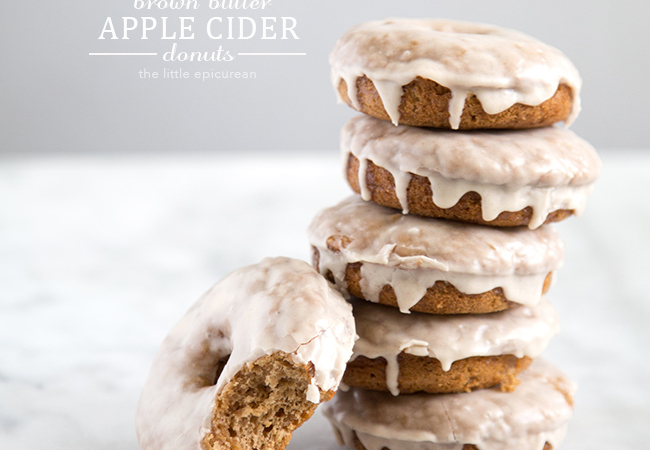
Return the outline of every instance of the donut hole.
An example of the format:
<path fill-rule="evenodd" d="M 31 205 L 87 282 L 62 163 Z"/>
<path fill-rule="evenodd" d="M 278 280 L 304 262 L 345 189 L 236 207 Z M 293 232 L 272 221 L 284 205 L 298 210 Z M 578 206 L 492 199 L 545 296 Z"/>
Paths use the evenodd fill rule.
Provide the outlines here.
<path fill-rule="evenodd" d="M 217 363 L 215 374 L 214 373 L 212 385 L 216 385 L 220 376 L 224 369 L 231 355 L 227 355 L 219 360 Z"/>
<path fill-rule="evenodd" d="M 311 378 L 309 365 L 299 365 L 293 362 L 290 355 L 280 352 L 264 356 L 242 368 L 224 388 L 215 401 L 210 431 L 204 440 L 204 446 L 208 449 L 244 449 L 267 450 L 287 447 L 294 430 L 312 415 L 317 405 L 307 400 L 307 391 Z"/>

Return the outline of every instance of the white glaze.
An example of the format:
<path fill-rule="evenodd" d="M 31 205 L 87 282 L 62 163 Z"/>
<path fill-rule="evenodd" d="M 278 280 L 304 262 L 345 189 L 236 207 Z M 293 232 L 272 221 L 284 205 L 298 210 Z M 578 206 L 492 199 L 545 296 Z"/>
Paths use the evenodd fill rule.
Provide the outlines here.
<path fill-rule="evenodd" d="M 420 19 L 391 19 L 360 24 L 345 33 L 337 42 L 330 56 L 332 71 L 332 81 L 337 92 L 341 80 L 345 80 L 348 90 L 347 94 L 355 108 L 359 109 L 356 88 L 356 79 L 365 75 L 374 83 L 391 120 L 396 125 L 401 115 L 398 110 L 402 94 L 402 87 L 418 77 L 432 80 L 450 89 L 452 96 L 449 106 L 450 124 L 453 129 L 458 129 L 466 97 L 470 93 L 476 95 L 487 114 L 495 114 L 505 110 L 517 103 L 535 106 L 552 97 L 561 83 L 567 84 L 573 92 L 573 109 L 566 124 L 573 122 L 580 111 L 580 98 L 581 80 L 576 68 L 560 51 L 522 33 L 490 25 L 444 20 Z"/>
<path fill-rule="evenodd" d="M 505 393 L 496 388 L 476 390 L 470 393 L 432 395 L 428 394 L 413 394 L 394 397 L 387 393 L 352 388 L 347 392 L 339 391 L 333 400 L 324 406 L 323 411 L 348 448 L 354 448 L 353 437 L 354 432 L 367 450 L 380 450 L 384 447 L 394 450 L 461 450 L 463 444 L 474 444 L 481 450 L 542 450 L 546 441 L 557 449 L 564 437 L 572 409 L 558 387 L 573 397 L 576 387 L 560 370 L 545 361 L 537 360 L 520 376 L 521 382 L 515 392 Z"/>
<path fill-rule="evenodd" d="M 335 390 L 340 382 L 356 336 L 351 307 L 329 283 L 306 263 L 286 258 L 267 258 L 258 264 L 240 269 L 225 277 L 198 300 L 172 330 L 160 347 L 138 405 L 136 420 L 139 441 L 142 449 L 169 450 L 195 450 L 209 429 L 216 396 L 241 368 L 263 356 L 277 352 L 290 354 L 294 362 L 301 365 L 313 363 L 315 371 L 306 395 L 310 402 L 320 401 L 319 388 L 324 391 Z M 207 386 L 200 380 L 214 377 L 218 361 L 229 354 L 229 359 L 215 385 Z"/>
<path fill-rule="evenodd" d="M 386 359 L 386 383 L 392 395 L 399 395 L 398 380 L 399 371 L 398 355 L 403 352 L 413 355 L 438 359 L 446 372 L 455 361 L 476 356 L 514 355 L 518 358 L 524 357 L 537 358 L 547 346 L 550 339 L 559 332 L 559 322 L 555 310 L 549 301 L 543 300 L 536 306 L 531 308 L 522 306 L 504 311 L 489 314 L 439 315 L 417 313 L 407 316 L 393 308 L 373 305 L 359 300 L 353 302 L 357 333 L 359 337 L 354 346 L 352 361 L 361 355 L 370 359 L 381 358 Z"/>
<path fill-rule="evenodd" d="M 324 274 L 331 272 L 339 289 L 346 295 L 345 268 L 350 263 L 362 262 L 361 271 L 362 277 L 361 288 L 365 299 L 376 302 L 382 287 L 388 283 L 394 288 L 400 310 L 406 312 L 421 299 L 425 291 L 439 280 L 448 281 L 463 293 L 478 294 L 501 286 L 508 300 L 530 306 L 537 304 L 541 298 L 544 281 L 547 274 L 560 268 L 564 250 L 563 243 L 554 228 L 546 225 L 533 230 L 521 227 L 513 228 L 497 228 L 401 214 L 394 210 L 364 201 L 358 196 L 353 196 L 335 206 L 321 211 L 314 219 L 309 228 L 309 242 L 320 252 L 319 271 Z M 328 239 L 344 236 L 351 241 L 339 252 L 331 251 L 327 245 Z"/>
<path fill-rule="evenodd" d="M 562 209 L 573 210 L 577 216 L 583 211 L 588 196 L 593 189 L 593 185 L 600 174 L 602 165 L 594 148 L 567 128 L 553 127 L 515 131 L 478 131 L 461 133 L 400 125 L 396 127 L 387 122 L 368 116 L 363 115 L 352 118 L 341 131 L 341 152 L 345 171 L 350 153 L 360 161 L 358 180 L 362 198 L 370 201 L 371 195 L 366 182 L 366 169 L 369 161 L 389 171 L 395 180 L 395 191 L 404 213 L 408 213 L 407 190 L 412 173 L 429 179 L 435 204 L 445 209 L 454 206 L 463 195 L 469 192 L 481 194 L 483 219 L 487 221 L 493 220 L 503 211 L 518 211 L 528 206 L 534 208 L 529 227 L 536 228 L 543 224 L 550 212 Z"/>

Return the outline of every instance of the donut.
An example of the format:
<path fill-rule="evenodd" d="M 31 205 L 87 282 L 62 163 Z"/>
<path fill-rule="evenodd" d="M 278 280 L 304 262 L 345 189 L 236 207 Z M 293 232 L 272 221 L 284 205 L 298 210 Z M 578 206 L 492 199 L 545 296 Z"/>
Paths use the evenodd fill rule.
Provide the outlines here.
<path fill-rule="evenodd" d="M 443 218 L 494 226 L 528 226 L 533 229 L 546 223 L 559 221 L 583 211 L 586 201 L 601 170 L 601 162 L 594 148 L 567 128 L 553 127 L 514 131 L 489 130 L 460 133 L 446 130 L 436 130 L 400 125 L 396 127 L 385 121 L 362 115 L 352 118 L 341 131 L 341 149 L 345 172 L 350 186 L 366 200 L 419 215 Z"/>
<path fill-rule="evenodd" d="M 357 194 L 334 206 L 323 210 L 316 215 L 308 229 L 309 240 L 314 252 L 313 265 L 346 295 L 397 307 L 403 312 L 415 311 L 438 314 L 485 313 L 507 309 L 517 304 L 532 306 L 538 303 L 553 282 L 555 271 L 561 266 L 564 246 L 557 232 L 548 224 L 534 230 L 524 227 L 497 228 L 459 222 L 401 214 L 393 209 L 362 200 Z"/>
<path fill-rule="evenodd" d="M 331 53 L 332 81 L 340 101 L 363 113 L 398 124 L 453 129 L 503 129 L 543 127 L 560 121 L 570 124 L 579 114 L 581 79 L 575 66 L 558 50 L 520 32 L 489 25 L 447 20 L 421 19 L 390 19 L 365 23 L 353 27 L 338 40 Z"/>
<path fill-rule="evenodd" d="M 339 442 L 352 449 L 365 450 L 404 450 L 408 449 L 429 450 L 453 449 L 474 450 L 508 449 L 527 450 L 549 450 L 558 448 L 564 438 L 573 408 L 573 398 L 576 387 L 559 369 L 542 359 L 537 359 L 521 376 L 521 383 L 514 392 L 503 392 L 497 388 L 475 390 L 469 393 L 431 395 L 424 393 L 394 396 L 389 393 L 352 388 L 348 392 L 339 391 L 333 400 L 324 406 L 323 412 L 332 424 Z"/>
<path fill-rule="evenodd" d="M 338 386 L 351 353 L 355 337 L 355 327 L 350 306 L 332 286 L 307 263 L 286 258 L 267 258 L 258 264 L 240 269 L 227 276 L 203 295 L 169 333 L 159 349 L 139 401 L 136 416 L 137 435 L 142 450 L 237 449 L 280 449 L 286 447 L 294 430 L 310 417 L 318 404 L 331 398 Z"/>
<path fill-rule="evenodd" d="M 529 307 L 522 306 L 499 312 L 487 314 L 439 315 L 421 313 L 403 314 L 396 309 L 359 300 L 352 301 L 358 339 L 343 378 L 344 385 L 374 390 L 388 391 L 395 395 L 418 392 L 441 393 L 468 392 L 472 390 L 500 385 L 502 391 L 512 391 L 518 384 L 518 375 L 530 365 L 531 361 L 539 356 L 559 330 L 558 317 L 551 303 L 544 298 L 537 306 Z"/>

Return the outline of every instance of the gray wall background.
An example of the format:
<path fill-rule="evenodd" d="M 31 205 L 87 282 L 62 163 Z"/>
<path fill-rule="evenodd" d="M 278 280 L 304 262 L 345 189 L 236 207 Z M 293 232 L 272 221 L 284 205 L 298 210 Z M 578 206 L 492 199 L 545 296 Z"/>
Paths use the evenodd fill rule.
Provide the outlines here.
<path fill-rule="evenodd" d="M 524 1 L 520 0 L 475 1 L 471 0 L 273 0 L 268 11 L 224 11 L 207 9 L 208 0 L 199 0 L 202 9 L 183 13 L 176 11 L 135 11 L 132 0 L 108 1 L 68 0 L 64 2 L 36 1 L 2 1 L 0 8 L 0 155 L 10 156 L 60 153 L 234 151 L 257 149 L 319 150 L 337 148 L 339 129 L 354 112 L 336 103 L 329 79 L 328 53 L 339 35 L 358 22 L 392 16 L 437 17 L 486 22 L 519 29 L 563 50 L 574 62 L 583 76 L 583 112 L 572 129 L 601 149 L 615 147 L 650 147 L 648 127 L 650 92 L 650 3 L 646 0 L 605 1 L 571 0 Z M 229 63 L 165 63 L 161 57 L 89 57 L 88 52 L 167 52 L 172 42 L 159 40 L 154 32 L 151 40 L 97 40 L 106 17 L 147 16 L 160 17 L 186 15 L 196 16 L 197 40 L 177 42 L 182 51 L 213 51 L 220 44 L 232 52 L 257 51 L 307 52 L 303 57 L 240 57 Z M 212 41 L 204 37 L 203 24 L 213 16 L 295 16 L 299 41 Z M 137 71 L 145 68 L 158 71 L 181 68 L 190 72 L 206 70 L 256 71 L 258 79 L 221 81 L 177 80 L 140 80 Z"/>

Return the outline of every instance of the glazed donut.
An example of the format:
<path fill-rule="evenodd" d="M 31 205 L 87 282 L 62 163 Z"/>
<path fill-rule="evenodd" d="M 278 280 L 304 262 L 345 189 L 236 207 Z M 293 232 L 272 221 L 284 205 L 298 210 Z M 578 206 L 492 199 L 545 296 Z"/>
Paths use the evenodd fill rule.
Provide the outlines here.
<path fill-rule="evenodd" d="M 285 258 L 267 258 L 260 263 L 231 273 L 202 296 L 172 330 L 160 347 L 138 404 L 136 419 L 138 439 L 143 450 L 282 449 L 287 445 L 294 430 L 310 417 L 319 403 L 332 397 L 341 379 L 355 339 L 355 328 L 350 306 L 332 286 L 305 262 Z"/>
<path fill-rule="evenodd" d="M 519 384 L 518 375 L 539 356 L 559 330 L 559 322 L 554 307 L 544 298 L 539 304 L 531 308 L 523 306 L 488 314 L 440 315 L 417 313 L 406 315 L 393 308 L 358 300 L 353 301 L 353 312 L 359 337 L 355 344 L 352 358 L 348 363 L 343 381 L 345 385 L 374 390 L 389 391 L 394 395 L 418 392 L 439 393 L 465 392 L 497 385 L 504 391 L 512 391 Z"/>
<path fill-rule="evenodd" d="M 330 56 L 333 85 L 341 100 L 359 111 L 394 123 L 441 128 L 465 129 L 542 127 L 560 121 L 570 124 L 579 113 L 581 80 L 576 68 L 560 51 L 522 33 L 490 25 L 444 20 L 418 19 L 391 19 L 365 23 L 352 28 L 338 40 Z"/>
<path fill-rule="evenodd" d="M 388 393 L 352 388 L 346 392 L 339 391 L 333 400 L 324 406 L 323 413 L 330 421 L 340 442 L 351 449 L 364 450 L 441 450 L 445 449 L 480 450 L 512 449 L 523 450 L 548 450 L 558 448 L 564 438 L 573 408 L 573 397 L 577 387 L 559 369 L 542 359 L 537 359 L 521 376 L 521 383 L 514 392 L 503 392 L 496 388 L 475 390 L 469 393 L 432 395 L 427 393 L 393 396 Z"/>
<path fill-rule="evenodd" d="M 346 295 L 397 307 L 403 312 L 415 311 L 438 314 L 485 313 L 503 310 L 518 304 L 533 306 L 538 303 L 553 281 L 553 274 L 561 266 L 564 248 L 558 233 L 548 224 L 533 230 L 523 227 L 499 228 L 402 214 L 392 209 L 368 202 L 355 195 L 317 214 L 308 230 L 309 240 L 314 250 L 313 265 Z"/>
<path fill-rule="evenodd" d="M 554 127 L 515 131 L 479 131 L 468 133 L 418 128 L 405 125 L 394 126 L 387 122 L 362 115 L 353 118 L 344 127 L 341 134 L 341 148 L 345 172 L 350 186 L 366 200 L 416 214 L 496 226 L 515 226 L 524 225 L 535 228 L 545 223 L 559 221 L 573 214 L 579 215 L 583 210 L 587 199 L 601 170 L 601 163 L 595 150 L 590 144 L 566 128 Z"/>

